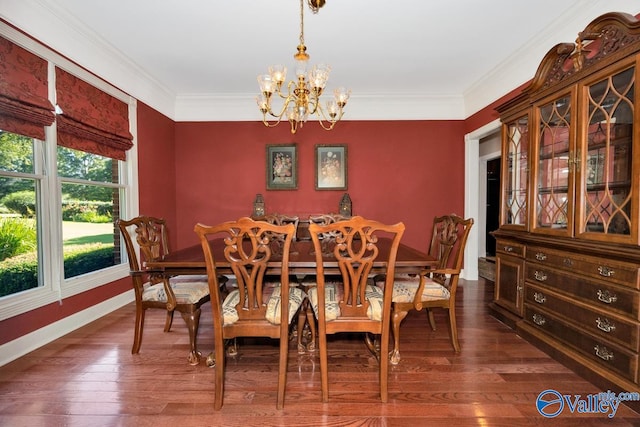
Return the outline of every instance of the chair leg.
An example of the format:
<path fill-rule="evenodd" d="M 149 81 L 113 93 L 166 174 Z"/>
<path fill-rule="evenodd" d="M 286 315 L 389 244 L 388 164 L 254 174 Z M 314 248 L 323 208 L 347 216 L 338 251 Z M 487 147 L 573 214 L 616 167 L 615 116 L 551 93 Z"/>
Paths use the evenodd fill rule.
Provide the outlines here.
<path fill-rule="evenodd" d="M 455 309 L 451 306 L 448 311 L 449 311 L 449 315 L 450 333 L 452 344 L 456 353 L 460 353 L 460 347 L 458 339 L 457 330 L 456 318 L 455 313 Z"/>
<path fill-rule="evenodd" d="M 132 354 L 138 354 L 140 349 L 141 345 L 145 315 L 145 308 L 138 307 L 136 310 L 136 316 L 134 330 L 134 340 L 132 350 Z"/>
<path fill-rule="evenodd" d="M 223 402 L 224 390 L 225 368 L 226 361 L 225 360 L 225 346 L 223 341 L 217 342 L 216 343 L 214 351 L 215 357 L 215 388 L 214 405 L 214 409 L 217 410 L 221 409 Z"/>
<path fill-rule="evenodd" d="M 392 330 L 394 342 L 394 347 L 390 355 L 390 360 L 391 364 L 396 365 L 400 362 L 399 339 L 400 341 L 400 325 L 402 321 L 407 316 L 408 312 L 406 311 L 397 310 L 394 304 L 392 315 Z"/>
<path fill-rule="evenodd" d="M 308 302 L 305 298 L 302 307 L 298 313 L 297 324 L 297 348 L 298 354 L 303 354 L 307 351 L 303 343 L 303 337 L 305 322 L 307 321 L 306 308 Z"/>
<path fill-rule="evenodd" d="M 165 322 L 164 332 L 169 332 L 171 328 L 173 320 L 174 312 L 173 310 L 168 310 Z"/>
<path fill-rule="evenodd" d="M 317 334 L 315 321 L 316 321 L 312 308 L 309 303 L 306 308 L 306 313 L 307 323 L 309 327 L 310 335 L 310 341 L 307 345 L 307 351 L 311 352 L 315 351 L 316 347 L 316 340 Z"/>
<path fill-rule="evenodd" d="M 187 325 L 189 333 L 190 343 L 190 352 L 188 358 L 189 363 L 192 365 L 196 365 L 199 363 L 201 355 L 197 350 L 197 334 L 199 325 L 199 321 L 201 312 L 200 307 L 190 312 L 180 312 Z"/>
<path fill-rule="evenodd" d="M 388 367 L 390 361 L 388 357 L 382 356 L 388 354 L 389 340 L 389 336 L 381 336 L 379 341 L 380 343 L 380 357 L 378 358 L 379 362 L 380 376 L 379 380 L 380 382 L 380 395 L 382 403 L 387 403 L 388 399 Z"/>
<path fill-rule="evenodd" d="M 319 343 L 320 362 L 321 378 L 321 383 L 322 401 L 326 403 L 328 400 L 328 356 L 326 335 L 321 330 L 318 337 Z"/>
<path fill-rule="evenodd" d="M 287 371 L 288 359 L 288 339 L 286 336 L 280 338 L 279 370 L 278 379 L 277 401 L 276 408 L 279 409 L 283 409 L 284 405 L 285 392 L 286 386 Z"/>
<path fill-rule="evenodd" d="M 431 309 L 427 309 L 428 317 L 430 325 L 433 331 L 436 331 L 436 325 L 434 315 L 432 310 Z"/>
<path fill-rule="evenodd" d="M 226 355 L 230 357 L 236 357 L 238 354 L 238 350 L 237 339 L 235 336 L 234 338 L 227 340 L 226 339 L 225 345 L 226 351 Z"/>

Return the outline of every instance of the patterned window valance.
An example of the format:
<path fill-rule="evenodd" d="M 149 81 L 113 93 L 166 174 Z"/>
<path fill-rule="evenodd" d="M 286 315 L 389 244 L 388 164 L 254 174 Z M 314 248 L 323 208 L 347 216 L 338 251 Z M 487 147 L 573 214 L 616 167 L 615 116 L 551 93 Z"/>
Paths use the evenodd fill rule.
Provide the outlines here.
<path fill-rule="evenodd" d="M 53 123 L 55 116 L 53 112 L 54 108 L 48 98 L 48 82 L 47 61 L 4 38 L 0 36 L 0 129 L 44 140 L 44 126 L 48 126 Z"/>

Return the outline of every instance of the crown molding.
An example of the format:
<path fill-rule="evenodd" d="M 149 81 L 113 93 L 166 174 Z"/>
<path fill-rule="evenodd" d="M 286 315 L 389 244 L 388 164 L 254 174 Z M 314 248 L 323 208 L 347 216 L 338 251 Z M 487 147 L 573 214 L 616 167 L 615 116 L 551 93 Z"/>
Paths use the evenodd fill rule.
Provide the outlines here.
<path fill-rule="evenodd" d="M 176 94 L 103 40 L 96 37 L 92 30 L 69 14 L 53 0 L 17 0 L 3 2 L 0 17 L 120 89 L 175 121 L 260 121 L 261 117 L 252 95 L 244 94 L 216 95 L 212 94 Z M 557 43 L 574 40 L 578 32 L 599 15 L 615 10 L 627 11 L 638 7 L 635 0 L 592 0 L 588 2 L 578 2 L 561 15 L 545 30 L 475 83 L 461 94 L 353 94 L 347 107 L 345 120 L 461 120 L 467 118 L 533 77 L 544 54 Z"/>
<path fill-rule="evenodd" d="M 345 109 L 345 116 L 342 120 L 448 120 L 464 118 L 464 99 L 457 95 L 405 95 L 371 94 L 352 96 Z M 255 97 L 244 95 L 231 95 L 226 96 L 193 94 L 176 96 L 175 121 L 261 121 L 262 117 L 256 105 Z"/>

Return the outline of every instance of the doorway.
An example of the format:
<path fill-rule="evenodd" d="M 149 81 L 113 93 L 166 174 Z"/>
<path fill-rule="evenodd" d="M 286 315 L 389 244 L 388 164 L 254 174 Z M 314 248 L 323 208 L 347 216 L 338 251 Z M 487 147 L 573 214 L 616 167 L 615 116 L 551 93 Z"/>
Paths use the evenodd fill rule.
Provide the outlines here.
<path fill-rule="evenodd" d="M 501 158 L 496 158 L 487 161 L 486 190 L 486 214 L 485 218 L 486 224 L 485 232 L 486 258 L 495 258 L 496 252 L 496 243 L 495 239 L 490 233 L 499 228 L 500 202 L 500 186 L 501 164 Z"/>

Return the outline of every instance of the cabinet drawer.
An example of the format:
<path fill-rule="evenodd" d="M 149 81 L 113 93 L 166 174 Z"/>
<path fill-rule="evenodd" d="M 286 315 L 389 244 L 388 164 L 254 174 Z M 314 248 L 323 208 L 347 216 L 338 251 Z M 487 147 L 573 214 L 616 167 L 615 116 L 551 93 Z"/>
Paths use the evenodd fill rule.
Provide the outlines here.
<path fill-rule="evenodd" d="M 502 253 L 512 255 L 518 257 L 524 257 L 525 251 L 525 246 L 522 244 L 508 240 L 504 240 L 498 239 L 496 242 L 496 251 Z"/>
<path fill-rule="evenodd" d="M 576 329 L 561 319 L 539 308 L 525 303 L 525 321 L 536 328 L 544 331 L 559 340 L 565 343 L 595 362 L 608 369 L 619 373 L 633 382 L 637 382 L 638 355 L 617 345 L 595 337 L 583 331 Z"/>
<path fill-rule="evenodd" d="M 526 260 L 578 273 L 589 277 L 598 279 L 604 282 L 618 284 L 640 290 L 639 275 L 640 266 L 637 264 L 611 260 L 603 258 L 553 250 L 545 248 L 535 247 L 530 247 L 526 254 Z"/>
<path fill-rule="evenodd" d="M 569 323 L 573 323 L 578 328 L 583 328 L 592 334 L 598 336 L 607 341 L 612 341 L 637 353 L 638 347 L 639 325 L 622 319 L 618 316 L 605 313 L 591 308 L 587 304 L 575 303 L 568 298 L 541 287 L 527 284 L 525 291 L 525 302 L 533 306 L 537 306 L 565 318 Z"/>
<path fill-rule="evenodd" d="M 628 316 L 635 320 L 640 320 L 640 293 L 627 287 L 618 286 L 602 281 L 592 280 L 564 271 L 554 269 L 541 264 L 527 262 L 525 268 L 525 278 L 528 283 L 540 284 L 581 300 L 596 307 Z"/>

